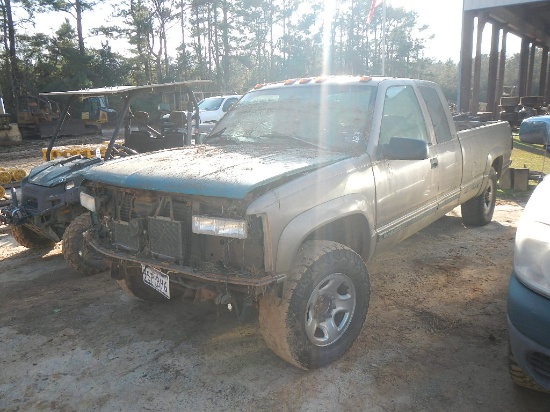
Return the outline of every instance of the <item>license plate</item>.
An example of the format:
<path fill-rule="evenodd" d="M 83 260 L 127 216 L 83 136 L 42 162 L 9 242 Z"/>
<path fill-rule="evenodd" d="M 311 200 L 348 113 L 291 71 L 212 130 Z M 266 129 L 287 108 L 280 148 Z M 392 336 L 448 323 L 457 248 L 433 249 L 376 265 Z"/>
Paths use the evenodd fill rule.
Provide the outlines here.
<path fill-rule="evenodd" d="M 142 265 L 142 269 L 143 279 L 144 283 L 149 286 L 163 295 L 170 300 L 170 292 L 169 277 L 158 269 L 148 266 Z"/>

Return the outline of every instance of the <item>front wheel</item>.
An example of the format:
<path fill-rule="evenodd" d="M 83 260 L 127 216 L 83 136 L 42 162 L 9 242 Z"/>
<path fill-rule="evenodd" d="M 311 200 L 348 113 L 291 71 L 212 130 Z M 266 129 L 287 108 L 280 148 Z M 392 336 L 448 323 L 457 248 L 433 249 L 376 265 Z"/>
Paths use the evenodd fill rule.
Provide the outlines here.
<path fill-rule="evenodd" d="M 260 329 L 267 345 L 281 358 L 302 369 L 315 369 L 329 364 L 344 354 L 351 346 L 359 334 L 368 310 L 370 291 L 369 277 L 364 263 L 359 255 L 347 247 L 335 242 L 327 241 L 307 241 L 302 247 L 297 258 L 295 268 L 285 283 L 281 299 L 271 291 L 261 298 L 259 315 Z"/>
<path fill-rule="evenodd" d="M 461 212 L 463 221 L 466 225 L 481 226 L 485 225 L 491 222 L 495 207 L 496 201 L 496 194 L 497 174 L 494 168 L 491 168 L 489 175 L 489 181 L 486 189 L 478 196 L 468 201 L 461 205 Z"/>
<path fill-rule="evenodd" d="M 92 275 L 108 270 L 108 263 L 107 258 L 88 245 L 84 238 L 83 233 L 92 227 L 91 217 L 89 213 L 84 213 L 73 220 L 65 231 L 62 243 L 62 249 L 65 260 L 70 267 L 85 275 Z"/>
<path fill-rule="evenodd" d="M 49 238 L 44 236 L 40 235 L 24 225 L 11 225 L 11 234 L 16 241 L 21 245 L 27 248 L 32 249 L 43 249 L 47 248 L 51 249 L 55 246 L 56 242 Z"/>

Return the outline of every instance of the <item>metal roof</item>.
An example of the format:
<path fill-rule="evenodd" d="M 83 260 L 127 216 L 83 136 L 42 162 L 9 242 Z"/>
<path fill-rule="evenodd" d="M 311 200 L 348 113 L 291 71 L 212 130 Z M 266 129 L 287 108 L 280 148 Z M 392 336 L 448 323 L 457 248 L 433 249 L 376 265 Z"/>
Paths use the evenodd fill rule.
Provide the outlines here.
<path fill-rule="evenodd" d="M 212 84 L 212 81 L 208 80 L 190 80 L 192 81 L 187 81 L 168 83 L 137 86 L 119 86 L 99 88 L 87 89 L 72 91 L 67 91 L 45 92 L 40 93 L 38 95 L 47 97 L 52 96 L 77 96 L 84 97 L 110 95 L 125 94 L 136 91 L 151 92 L 157 92 L 165 90 L 172 90 L 178 87 L 188 87 L 190 88 Z"/>
<path fill-rule="evenodd" d="M 512 33 L 520 37 L 531 39 L 540 46 L 546 46 L 550 47 L 550 0 L 464 0 L 463 5 L 464 11 L 476 11 L 483 12 L 490 23 L 498 24 Z"/>

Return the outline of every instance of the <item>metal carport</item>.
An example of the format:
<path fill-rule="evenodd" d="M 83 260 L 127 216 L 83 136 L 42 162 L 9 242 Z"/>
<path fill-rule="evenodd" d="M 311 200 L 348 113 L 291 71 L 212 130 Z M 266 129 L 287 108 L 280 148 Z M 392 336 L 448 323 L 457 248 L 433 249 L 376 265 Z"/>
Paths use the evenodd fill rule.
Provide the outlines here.
<path fill-rule="evenodd" d="M 521 38 L 520 65 L 517 95 L 522 96 L 538 95 L 544 97 L 544 102 L 548 103 L 550 99 L 550 73 L 548 65 L 548 56 L 550 45 L 550 0 L 541 1 L 531 0 L 463 0 L 463 12 L 458 104 L 460 112 L 478 112 L 479 105 L 480 83 L 487 80 L 487 111 L 494 113 L 495 117 L 499 110 L 500 98 L 503 94 L 503 84 L 506 55 L 506 40 L 509 32 Z M 492 27 L 489 60 L 488 79 L 481 79 L 481 62 L 483 29 L 488 22 Z M 538 88 L 532 87 L 536 48 L 541 48 L 542 56 Z M 473 55 L 475 44 L 475 57 Z"/>

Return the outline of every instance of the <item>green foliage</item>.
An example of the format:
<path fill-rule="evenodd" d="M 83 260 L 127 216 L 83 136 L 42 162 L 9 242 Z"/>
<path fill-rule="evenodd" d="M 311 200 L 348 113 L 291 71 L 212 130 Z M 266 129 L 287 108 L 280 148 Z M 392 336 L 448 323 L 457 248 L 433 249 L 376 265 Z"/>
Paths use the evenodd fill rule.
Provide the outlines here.
<path fill-rule="evenodd" d="M 90 49 L 86 56 L 82 57 L 79 52 L 74 30 L 66 19 L 52 37 L 42 34 L 20 37 L 22 47 L 19 48 L 22 76 L 24 86 L 23 94 L 34 94 L 45 91 L 69 90 L 129 83 L 129 75 L 131 67 L 127 59 L 113 53 L 108 45 L 98 50 Z"/>
<path fill-rule="evenodd" d="M 458 65 L 451 60 L 447 60 L 446 62 L 427 62 L 423 68 L 421 79 L 433 81 L 439 84 L 445 96 L 449 102 L 457 103 L 458 72 Z"/>
<path fill-rule="evenodd" d="M 372 22 L 365 22 L 371 2 L 352 0 L 339 0 L 329 21 L 325 9 L 329 3 L 322 0 L 214 0 L 124 0 L 114 3 L 114 13 L 119 19 L 116 25 L 104 25 L 93 30 L 94 34 L 101 34 L 106 40 L 99 49 L 83 47 L 85 38 L 79 30 L 79 10 L 82 18 L 91 18 L 98 0 L 37 0 L 28 4 L 30 14 L 55 10 L 61 13 L 70 13 L 69 19 L 62 22 L 57 31 L 51 34 L 25 34 L 24 24 L 17 31 L 17 60 L 20 65 L 22 92 L 34 94 L 40 91 L 62 90 L 123 84 L 140 84 L 201 78 L 214 80 L 219 92 L 243 92 L 257 83 L 296 77 L 335 74 L 375 75 L 381 73 L 382 60 L 381 43 L 382 24 L 381 7 L 377 8 Z M 456 100 L 457 66 L 454 62 L 434 62 L 423 58 L 426 27 L 418 27 L 416 13 L 400 8 L 394 8 L 388 5 L 386 27 L 386 75 L 423 78 L 439 82 L 449 100 Z M 125 56 L 114 54 L 108 44 L 110 39 L 126 39 L 129 47 Z M 169 50 L 168 27 L 180 27 L 182 40 L 175 50 Z M 9 87 L 9 77 L 0 77 L 1 87 Z M 9 69 L 9 63 L 4 59 L 1 64 Z"/>

